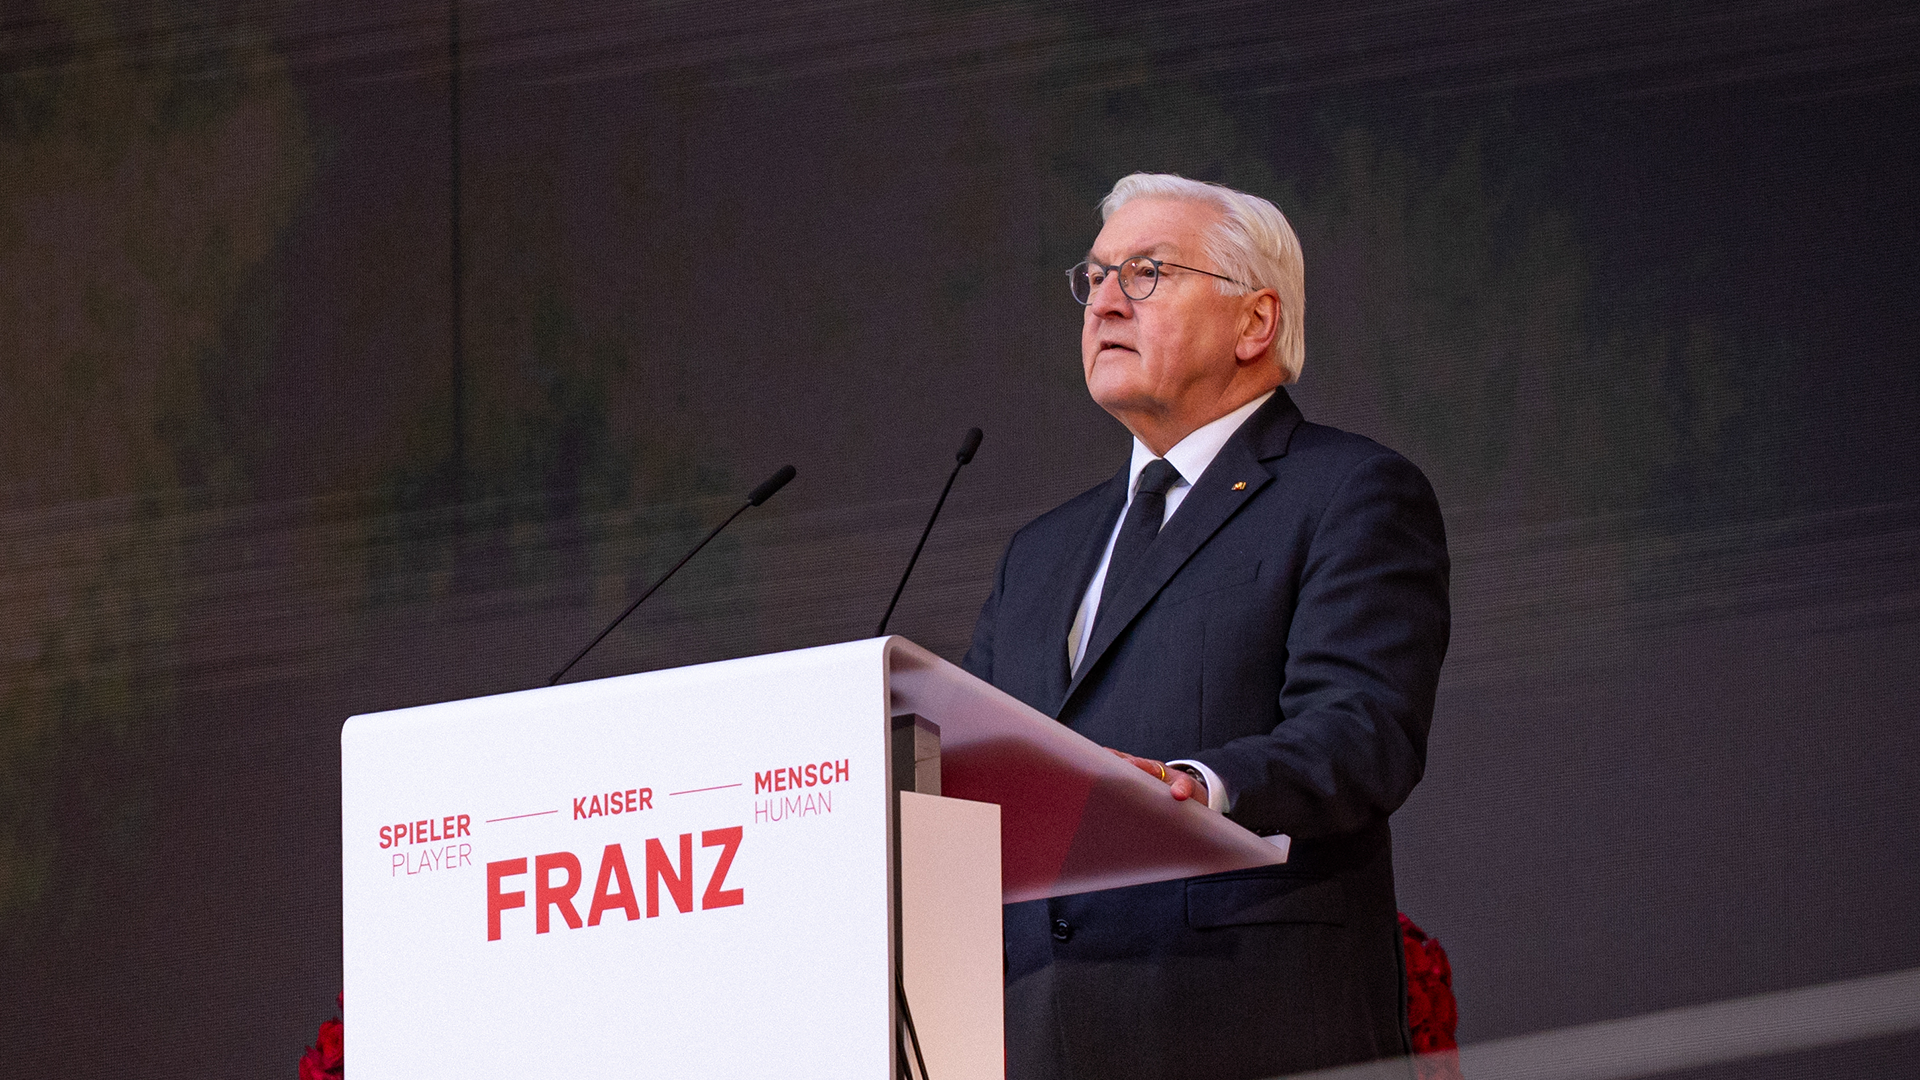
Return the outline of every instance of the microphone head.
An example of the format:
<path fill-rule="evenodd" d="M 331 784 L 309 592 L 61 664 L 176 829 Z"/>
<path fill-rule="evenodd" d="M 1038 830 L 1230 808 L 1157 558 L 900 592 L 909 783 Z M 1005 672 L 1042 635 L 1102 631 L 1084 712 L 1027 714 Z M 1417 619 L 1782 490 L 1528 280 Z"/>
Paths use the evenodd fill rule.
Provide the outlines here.
<path fill-rule="evenodd" d="M 982 430 L 976 426 L 968 430 L 956 457 L 959 464 L 964 465 L 970 462 L 981 443 L 983 436 Z"/>
<path fill-rule="evenodd" d="M 748 504 L 756 507 L 761 505 L 796 476 L 796 469 L 791 465 L 786 465 L 753 490 L 748 497 Z"/>

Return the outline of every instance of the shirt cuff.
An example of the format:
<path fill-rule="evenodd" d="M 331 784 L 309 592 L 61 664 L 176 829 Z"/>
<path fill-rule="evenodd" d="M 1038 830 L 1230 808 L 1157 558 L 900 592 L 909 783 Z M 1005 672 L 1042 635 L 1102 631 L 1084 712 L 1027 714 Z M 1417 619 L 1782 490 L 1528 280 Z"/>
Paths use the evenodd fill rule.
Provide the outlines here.
<path fill-rule="evenodd" d="M 1232 795 L 1224 781 L 1211 769 L 1201 761 L 1190 759 L 1179 759 L 1166 762 L 1167 766 L 1185 766 L 1199 773 L 1208 786 L 1208 808 L 1225 815 L 1232 809 Z"/>

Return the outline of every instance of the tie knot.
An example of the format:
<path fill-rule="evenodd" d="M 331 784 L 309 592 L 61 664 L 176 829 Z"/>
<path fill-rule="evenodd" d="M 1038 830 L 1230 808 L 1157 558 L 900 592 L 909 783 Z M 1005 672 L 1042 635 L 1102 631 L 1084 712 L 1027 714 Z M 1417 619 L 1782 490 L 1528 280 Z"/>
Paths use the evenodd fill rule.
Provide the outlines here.
<path fill-rule="evenodd" d="M 1181 478 L 1179 471 L 1163 458 L 1156 458 L 1145 466 L 1141 474 L 1136 491 L 1137 495 L 1151 494 L 1157 496 L 1164 496 Z"/>

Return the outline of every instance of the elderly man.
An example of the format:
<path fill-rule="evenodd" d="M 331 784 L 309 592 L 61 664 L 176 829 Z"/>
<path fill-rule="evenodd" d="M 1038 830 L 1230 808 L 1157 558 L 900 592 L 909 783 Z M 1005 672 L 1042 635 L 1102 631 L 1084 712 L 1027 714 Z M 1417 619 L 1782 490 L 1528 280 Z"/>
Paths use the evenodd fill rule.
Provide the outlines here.
<path fill-rule="evenodd" d="M 1027 525 L 1010 540 L 964 663 L 969 670 L 1127 758 L 1168 784 L 1171 799 L 1192 798 L 1291 849 L 1286 865 L 1019 904 L 1006 908 L 1008 1077 L 1257 1078 L 1407 1052 L 1405 1002 L 1388 819 L 1422 776 L 1434 694 L 1449 635 L 1448 562 L 1440 510 L 1417 468 L 1377 442 L 1305 421 L 1284 389 L 1304 363 L 1302 254 L 1289 223 L 1267 200 L 1175 176 L 1136 174 L 1121 180 L 1102 204 L 1104 224 L 1086 260 L 1069 272 L 1074 297 L 1085 305 L 1081 356 L 1089 394 L 1133 434 L 1131 461 L 1116 476 Z"/>

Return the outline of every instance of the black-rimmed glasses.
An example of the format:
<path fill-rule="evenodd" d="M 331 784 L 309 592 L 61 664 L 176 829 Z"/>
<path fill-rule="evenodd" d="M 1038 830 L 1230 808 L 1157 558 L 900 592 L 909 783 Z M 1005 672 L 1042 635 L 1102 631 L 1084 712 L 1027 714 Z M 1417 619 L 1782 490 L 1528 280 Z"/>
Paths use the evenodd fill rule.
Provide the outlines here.
<path fill-rule="evenodd" d="M 1152 294 L 1164 272 L 1163 268 L 1172 268 L 1202 274 L 1248 288 L 1244 283 L 1217 273 L 1142 256 L 1128 259 L 1117 265 L 1109 265 L 1089 260 L 1078 263 L 1067 272 L 1073 297 L 1080 304 L 1087 305 L 1094 291 L 1100 287 L 1109 273 L 1118 272 L 1121 292 L 1134 301 L 1145 300 Z"/>

